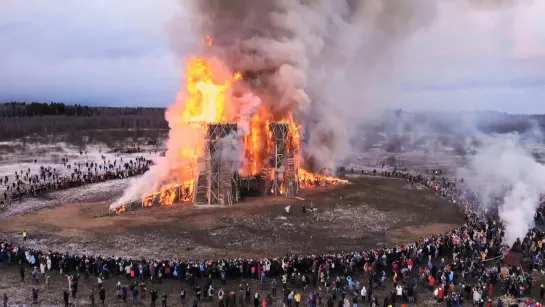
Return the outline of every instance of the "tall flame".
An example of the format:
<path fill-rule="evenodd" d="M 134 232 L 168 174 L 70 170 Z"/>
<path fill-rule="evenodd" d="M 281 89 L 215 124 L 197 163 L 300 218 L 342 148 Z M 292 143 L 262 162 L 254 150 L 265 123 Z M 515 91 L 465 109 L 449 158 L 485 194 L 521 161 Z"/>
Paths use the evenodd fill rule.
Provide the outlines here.
<path fill-rule="evenodd" d="M 215 84 L 213 81 L 213 73 L 211 68 L 208 64 L 205 59 L 197 58 L 189 61 L 186 76 L 188 84 L 187 86 L 188 98 L 187 104 L 182 116 L 183 121 L 190 123 L 211 123 L 220 122 L 225 120 L 224 113 L 226 105 L 226 99 L 227 91 L 230 85 L 239 75 L 235 75 L 232 80 L 228 80 L 221 84 Z"/>
<path fill-rule="evenodd" d="M 158 199 L 159 205 L 171 205 L 178 200 L 187 201 L 192 199 L 195 188 L 197 168 L 199 159 L 204 156 L 204 136 L 206 124 L 210 123 L 231 122 L 238 120 L 237 116 L 229 115 L 227 111 L 230 106 L 233 83 L 242 80 L 242 74 L 238 72 L 219 81 L 216 75 L 211 62 L 204 58 L 193 58 L 188 61 L 186 68 L 186 79 L 187 85 L 181 94 L 186 105 L 180 115 L 180 126 L 189 128 L 196 135 L 196 139 L 202 139 L 201 143 L 179 149 L 177 154 L 185 167 L 183 172 L 177 176 L 177 183 L 163 187 L 161 191 L 150 194 L 142 199 L 142 206 L 151 208 Z M 271 149 L 266 147 L 271 144 L 272 133 L 269 129 L 269 123 L 273 121 L 288 124 L 290 141 L 287 145 L 288 154 L 294 157 L 296 163 L 298 166 L 297 155 L 300 145 L 300 126 L 295 123 L 291 113 L 282 118 L 277 118 L 268 110 L 262 106 L 250 120 L 248 134 L 242 138 L 242 151 L 245 156 L 247 163 L 241 171 L 241 176 L 253 176 L 261 174 L 262 170 L 269 168 L 268 154 Z M 296 166 L 299 172 L 295 175 L 302 186 L 323 185 L 327 183 L 338 183 L 343 181 L 339 179 L 317 174 L 311 174 Z M 212 40 L 209 36 L 203 39 L 203 45 L 212 46 Z M 280 194 L 286 194 L 286 188 L 283 184 L 280 188 Z M 275 173 L 268 173 L 270 179 L 274 179 Z M 123 206 L 118 213 L 124 212 L 127 206 Z"/>

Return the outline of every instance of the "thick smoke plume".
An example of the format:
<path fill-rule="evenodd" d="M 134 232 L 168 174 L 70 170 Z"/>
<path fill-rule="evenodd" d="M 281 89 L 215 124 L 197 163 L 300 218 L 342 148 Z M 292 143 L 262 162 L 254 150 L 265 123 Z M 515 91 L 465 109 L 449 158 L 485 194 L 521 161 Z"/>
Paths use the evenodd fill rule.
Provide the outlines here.
<path fill-rule="evenodd" d="M 303 1 L 281 0 L 186 0 L 182 2 L 189 11 L 191 22 L 200 37 L 211 37 L 213 41 L 211 52 L 225 63 L 234 71 L 240 71 L 254 93 L 260 97 L 269 111 L 279 119 L 291 112 L 305 128 L 303 151 L 305 167 L 313 171 L 330 171 L 349 151 L 349 140 L 353 115 L 366 116 L 372 111 L 372 97 L 366 97 L 366 89 L 386 72 L 391 71 L 399 43 L 417 30 L 429 24 L 433 19 L 436 9 L 434 0 L 406 1 L 359 0 L 309 0 Z"/>
<path fill-rule="evenodd" d="M 534 226 L 534 215 L 540 204 L 540 196 L 545 194 L 545 166 L 535 161 L 534 157 L 525 147 L 518 135 L 513 134 L 506 136 L 483 136 L 479 138 L 481 145 L 476 150 L 474 155 L 470 157 L 468 166 L 460 171 L 459 175 L 465 179 L 468 188 L 481 196 L 482 204 L 486 207 L 493 205 L 499 206 L 499 216 L 505 227 L 504 243 L 511 247 L 518 238 L 522 240 L 525 236 L 528 230 Z"/>

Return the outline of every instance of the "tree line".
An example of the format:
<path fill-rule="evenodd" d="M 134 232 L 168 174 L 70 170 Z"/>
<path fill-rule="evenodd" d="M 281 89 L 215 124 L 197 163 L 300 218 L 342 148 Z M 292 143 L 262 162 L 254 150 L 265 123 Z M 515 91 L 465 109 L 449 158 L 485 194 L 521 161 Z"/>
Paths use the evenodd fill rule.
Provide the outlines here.
<path fill-rule="evenodd" d="M 100 131 L 107 134 L 106 130 L 164 130 L 169 128 L 164 116 L 165 108 L 121 107 L 96 107 L 80 105 L 71 105 L 60 102 L 44 103 L 34 102 L 30 103 L 20 102 L 9 102 L 0 104 L 0 140 L 7 140 L 37 136 L 57 135 L 77 132 Z"/>
<path fill-rule="evenodd" d="M 78 104 L 74 104 L 72 105 L 61 102 L 49 102 L 51 103 L 33 102 L 29 103 L 25 102 L 7 102 L 0 104 L 0 117 L 23 117 L 46 116 L 101 116 L 99 115 L 111 116 L 130 115 L 134 116 L 155 115 L 159 115 L 163 116 L 165 109 L 163 108 L 126 107 L 94 107 Z"/>

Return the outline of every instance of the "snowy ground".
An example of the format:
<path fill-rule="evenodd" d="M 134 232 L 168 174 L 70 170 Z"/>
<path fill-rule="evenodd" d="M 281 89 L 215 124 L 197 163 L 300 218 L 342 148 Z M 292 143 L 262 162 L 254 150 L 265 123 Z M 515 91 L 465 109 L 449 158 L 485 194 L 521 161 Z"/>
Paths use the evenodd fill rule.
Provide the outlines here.
<path fill-rule="evenodd" d="M 110 149 L 99 146 L 87 146 L 81 153 L 79 148 L 62 143 L 48 145 L 40 144 L 23 144 L 12 142 L 1 142 L 0 147 L 0 155 L 2 159 L 0 163 L 0 177 L 9 176 L 10 182 L 14 181 L 15 172 L 26 172 L 29 168 L 31 174 L 38 174 L 41 166 L 54 168 L 60 176 L 70 174 L 73 170 L 75 164 L 79 164 L 102 162 L 102 155 L 108 161 L 117 160 L 118 165 L 121 160 L 128 161 L 137 157 L 142 157 L 156 161 L 160 156 L 161 151 L 150 146 L 142 146 L 143 152 L 128 154 L 109 153 Z M 50 193 L 36 198 L 24 198 L 7 207 L 4 211 L 0 213 L 0 217 L 10 217 L 18 215 L 22 215 L 63 204 L 70 203 L 113 202 L 116 198 L 120 197 L 123 191 L 135 177 L 127 179 L 118 179 Z M 68 164 L 72 164 L 72 169 L 67 168 L 62 162 L 63 158 L 68 159 Z"/>
<path fill-rule="evenodd" d="M 468 137 L 458 136 L 430 135 L 421 136 L 415 140 L 408 140 L 404 138 L 405 145 L 395 152 L 387 152 L 388 145 L 395 136 L 382 133 L 378 133 L 376 139 L 372 144 L 366 143 L 366 137 L 364 136 L 355 141 L 356 145 L 345 161 L 344 165 L 348 171 L 352 168 L 356 171 L 366 171 L 371 172 L 375 169 L 378 171 L 392 171 L 395 165 L 398 169 L 406 167 L 411 172 L 423 173 L 427 170 L 441 169 L 446 177 L 452 177 L 456 176 L 456 170 L 467 164 L 467 156 L 462 153 L 468 146 Z M 527 149 L 532 152 L 538 161 L 545 162 L 545 145 L 525 140 L 524 144 Z M 386 165 L 382 170 L 382 164 Z"/>
<path fill-rule="evenodd" d="M 68 174 L 73 171 L 65 167 L 62 162 L 63 157 L 67 159 L 71 165 L 78 163 L 82 164 L 102 161 L 102 156 L 111 161 L 122 158 L 128 160 L 143 156 L 144 158 L 155 160 L 159 157 L 160 150 L 156 150 L 150 146 L 142 146 L 144 152 L 125 154 L 108 153 L 109 149 L 102 146 L 87 146 L 80 155 L 80 150 L 76 147 L 61 143 L 53 144 L 49 145 L 45 144 L 27 144 L 23 147 L 21 143 L 10 143 L 4 142 L 0 144 L 4 150 L 0 153 L 2 157 L 0 168 L 0 176 L 14 176 L 15 172 L 25 172 L 29 169 L 32 174 L 39 174 L 40 166 L 51 167 L 56 169 L 60 174 Z M 12 149 L 5 149 L 8 147 Z"/>
<path fill-rule="evenodd" d="M 64 204 L 80 204 L 100 202 L 112 202 L 116 199 L 121 196 L 125 188 L 129 185 L 130 181 L 139 177 L 112 180 L 99 183 L 86 185 L 70 189 L 58 191 L 50 193 L 43 197 L 35 198 L 34 197 L 24 198 L 7 207 L 4 211 L 0 212 L 0 218 L 5 218 L 32 213 L 44 209 L 53 207 Z"/>

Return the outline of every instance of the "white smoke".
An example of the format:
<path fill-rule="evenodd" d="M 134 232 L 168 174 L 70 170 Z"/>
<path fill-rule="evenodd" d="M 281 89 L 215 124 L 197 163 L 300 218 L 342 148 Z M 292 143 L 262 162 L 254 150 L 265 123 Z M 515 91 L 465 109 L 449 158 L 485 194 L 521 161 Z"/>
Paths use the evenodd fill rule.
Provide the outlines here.
<path fill-rule="evenodd" d="M 464 178 L 468 188 L 481 196 L 482 205 L 487 207 L 499 201 L 499 217 L 505 226 L 505 232 L 504 243 L 511 247 L 518 237 L 522 240 L 530 228 L 534 227 L 534 215 L 540 204 L 540 195 L 545 194 L 545 166 L 536 162 L 518 135 L 513 134 L 506 136 L 479 136 L 480 147 L 475 150 L 475 154 L 470 157 L 468 166 L 460 170 L 458 175 Z"/>

